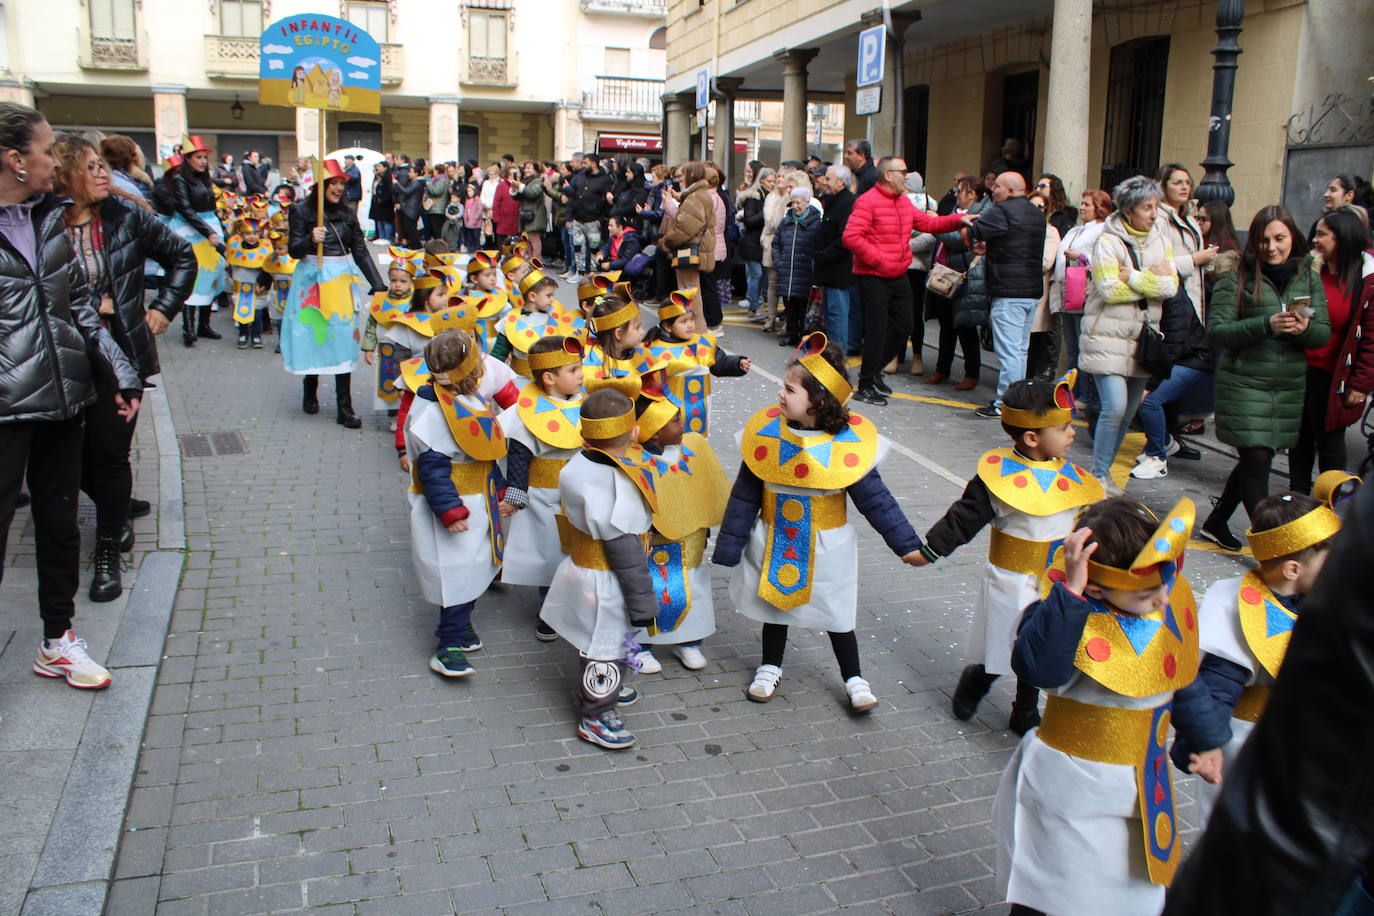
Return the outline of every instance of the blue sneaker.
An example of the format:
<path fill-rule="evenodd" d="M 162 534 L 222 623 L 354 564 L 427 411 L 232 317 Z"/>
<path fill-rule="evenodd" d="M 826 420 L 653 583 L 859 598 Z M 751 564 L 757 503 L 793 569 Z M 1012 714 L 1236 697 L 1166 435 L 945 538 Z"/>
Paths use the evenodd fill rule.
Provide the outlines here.
<path fill-rule="evenodd" d="M 459 647 L 465 652 L 471 652 L 479 650 L 483 648 L 483 644 L 480 638 L 476 633 L 470 622 L 462 629 L 459 638 Z"/>
<path fill-rule="evenodd" d="M 446 647 L 441 649 L 430 659 L 429 666 L 431 670 L 446 677 L 459 678 L 471 675 L 475 670 L 471 664 L 465 659 L 463 649 L 458 647 Z"/>
<path fill-rule="evenodd" d="M 611 711 L 594 718 L 581 718 L 577 730 L 577 737 L 604 748 L 615 750 L 627 749 L 635 745 L 637 739 L 625 727 L 623 722 L 615 712 Z"/>
<path fill-rule="evenodd" d="M 638 690 L 628 685 L 621 687 L 619 694 L 618 701 L 618 706 L 628 706 L 634 704 L 639 698 Z"/>

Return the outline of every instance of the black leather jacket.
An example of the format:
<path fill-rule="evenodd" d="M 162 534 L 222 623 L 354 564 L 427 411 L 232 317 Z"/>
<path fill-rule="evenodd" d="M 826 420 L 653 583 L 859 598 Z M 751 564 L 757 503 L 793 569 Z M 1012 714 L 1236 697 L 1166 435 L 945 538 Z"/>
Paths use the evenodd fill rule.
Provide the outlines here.
<path fill-rule="evenodd" d="M 137 371 L 113 336 L 102 326 L 63 222 L 63 214 L 71 202 L 50 193 L 42 195 L 30 212 L 36 239 L 36 271 L 1 233 L 0 238 L 0 423 L 31 421 L 58 421 L 72 418 L 94 401 L 93 371 L 111 378 L 113 387 L 123 392 L 140 392 L 142 387 Z"/>
<path fill-rule="evenodd" d="M 155 339 L 145 323 L 144 286 L 144 261 L 152 259 L 165 270 L 156 296 L 148 307 L 161 312 L 170 320 L 177 315 L 194 285 L 197 274 L 197 261 L 190 245 L 174 233 L 151 212 L 138 205 L 111 195 L 101 206 L 100 215 L 103 227 L 110 283 L 118 320 L 110 322 L 109 328 L 144 380 L 160 371 Z"/>
<path fill-rule="evenodd" d="M 153 202 L 158 211 L 168 216 L 179 214 L 193 228 L 208 239 L 212 234 L 219 234 L 218 230 L 213 229 L 199 217 L 198 213 L 214 211 L 215 207 L 212 185 L 197 178 L 189 178 L 180 168 L 171 178 L 169 191 L 166 182 L 159 182 L 154 191 Z"/>
<path fill-rule="evenodd" d="M 1219 801 L 1205 831 L 1173 881 L 1163 916 L 1235 913 L 1250 916 L 1303 916 L 1333 913 L 1357 874 L 1374 875 L 1374 729 L 1368 726 L 1374 700 L 1374 487 L 1366 485 L 1353 503 L 1315 587 L 1305 596 L 1280 673 L 1263 715 L 1244 748 L 1228 770 Z"/>
<path fill-rule="evenodd" d="M 343 205 L 333 206 L 326 204 L 324 213 L 327 229 L 323 248 L 325 255 L 351 255 L 374 292 L 388 288 L 369 250 L 353 209 Z M 316 246 L 310 236 L 316 224 L 316 205 L 308 198 L 291 207 L 288 214 L 289 224 L 288 250 L 292 258 L 302 259 L 315 256 Z"/>

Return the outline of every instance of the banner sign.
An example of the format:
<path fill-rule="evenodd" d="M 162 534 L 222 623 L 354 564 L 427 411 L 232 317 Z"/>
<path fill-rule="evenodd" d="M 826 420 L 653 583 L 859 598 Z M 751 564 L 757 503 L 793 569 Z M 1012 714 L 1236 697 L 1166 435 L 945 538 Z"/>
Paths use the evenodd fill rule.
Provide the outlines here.
<path fill-rule="evenodd" d="M 347 21 L 319 14 L 306 14 L 281 19 L 263 32 L 260 41 L 260 75 L 259 100 L 261 104 L 325 110 L 380 113 L 381 47 L 369 34 Z"/>

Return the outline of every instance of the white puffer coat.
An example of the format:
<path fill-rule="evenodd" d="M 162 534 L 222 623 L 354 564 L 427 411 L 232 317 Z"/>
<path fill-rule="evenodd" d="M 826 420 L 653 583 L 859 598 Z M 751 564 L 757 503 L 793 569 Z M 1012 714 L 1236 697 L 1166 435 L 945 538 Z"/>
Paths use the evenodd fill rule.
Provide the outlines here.
<path fill-rule="evenodd" d="M 1174 250 L 1162 224 L 1157 221 L 1148 233 L 1139 233 L 1129 227 L 1120 213 L 1112 213 L 1095 245 L 1092 260 L 1092 278 L 1088 288 L 1081 329 L 1079 365 L 1081 370 L 1092 374 L 1143 377 L 1150 375 L 1134 358 L 1140 332 L 1147 320 L 1157 331 L 1162 313 L 1162 302 L 1177 292 L 1179 282 L 1176 267 L 1167 275 L 1156 275 L 1148 269 L 1163 260 L 1173 266 Z M 1126 269 L 1131 270 L 1125 281 L 1121 279 Z M 1136 256 L 1132 264 L 1131 250 Z"/>

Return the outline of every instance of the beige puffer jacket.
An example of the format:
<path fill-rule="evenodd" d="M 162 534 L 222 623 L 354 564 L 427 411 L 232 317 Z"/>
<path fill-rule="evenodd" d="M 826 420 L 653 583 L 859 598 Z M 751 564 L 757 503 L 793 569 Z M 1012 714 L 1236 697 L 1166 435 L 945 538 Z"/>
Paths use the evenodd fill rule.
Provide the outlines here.
<path fill-rule="evenodd" d="M 1161 202 L 1157 222 L 1161 224 L 1175 251 L 1174 262 L 1184 289 L 1187 293 L 1200 320 L 1205 323 L 1203 273 L 1194 262 L 1193 255 L 1204 247 L 1201 231 L 1192 215 L 1190 206 L 1181 214 L 1170 206 Z"/>
<path fill-rule="evenodd" d="M 1179 279 L 1176 268 L 1164 277 L 1153 273 L 1148 269 L 1163 260 L 1173 264 L 1174 250 L 1161 224 L 1157 221 L 1148 233 L 1139 233 L 1129 227 L 1120 213 L 1112 213 L 1095 245 L 1092 260 L 1092 280 L 1089 284 L 1081 329 L 1079 368 L 1091 374 L 1146 377 L 1150 374 L 1140 366 L 1134 356 L 1141 329 L 1147 321 L 1158 331 L 1163 300 L 1177 293 Z M 1139 270 L 1132 263 L 1128 248 L 1134 251 Z M 1121 277 L 1128 267 L 1131 271 L 1124 282 Z"/>

